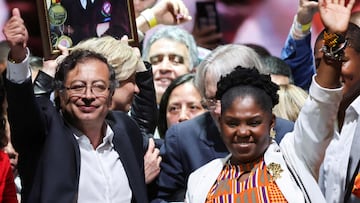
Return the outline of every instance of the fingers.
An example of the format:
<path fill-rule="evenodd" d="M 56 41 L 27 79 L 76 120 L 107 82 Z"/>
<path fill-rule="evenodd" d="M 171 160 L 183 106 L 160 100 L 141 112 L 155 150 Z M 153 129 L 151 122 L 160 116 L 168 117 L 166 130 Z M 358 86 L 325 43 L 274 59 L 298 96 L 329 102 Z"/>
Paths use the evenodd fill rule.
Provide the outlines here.
<path fill-rule="evenodd" d="M 21 17 L 20 12 L 18 8 L 14 8 L 12 11 L 12 16 L 14 16 Z"/>
<path fill-rule="evenodd" d="M 129 39 L 127 35 L 125 35 L 120 38 L 120 42 L 124 44 L 129 45 Z"/>
<path fill-rule="evenodd" d="M 351 11 L 355 4 L 356 0 L 350 0 L 347 5 L 347 7 L 346 5 L 347 9 L 349 9 Z"/>
<path fill-rule="evenodd" d="M 172 4 L 174 7 L 174 14 L 176 18 L 176 23 L 179 24 L 183 22 L 191 20 L 192 18 L 189 14 L 188 8 L 187 8 L 183 2 L 184 1 L 178 0 L 173 0 L 172 3 Z"/>
<path fill-rule="evenodd" d="M 160 164 L 162 160 L 161 156 L 159 155 L 160 153 L 160 151 L 157 147 L 156 149 L 154 141 L 151 137 L 149 140 L 149 144 L 148 149 L 145 155 L 144 156 L 144 170 L 146 183 L 149 183 L 157 177 L 160 172 Z"/>
<path fill-rule="evenodd" d="M 191 20 L 192 18 L 189 14 L 188 8 L 186 6 L 181 0 L 163 0 L 165 1 L 160 1 L 160 3 L 156 4 L 152 9 L 156 18 L 158 22 L 158 23 L 168 25 L 179 24 Z"/>
<path fill-rule="evenodd" d="M 69 55 L 69 51 L 68 48 L 60 44 L 58 44 L 58 49 L 61 51 L 62 55 L 66 56 Z"/>
<path fill-rule="evenodd" d="M 137 58 L 141 59 L 141 53 L 138 47 L 133 47 L 133 51 L 135 55 Z M 153 143 L 154 142 L 152 138 L 150 138 L 149 143 L 151 139 Z"/>
<path fill-rule="evenodd" d="M 155 148 L 155 144 L 153 139 L 151 138 L 149 138 L 148 150 L 147 151 L 152 153 L 153 152 Z"/>
<path fill-rule="evenodd" d="M 28 33 L 23 20 L 21 17 L 20 12 L 18 8 L 14 8 L 12 11 L 12 15 L 11 17 L 6 23 L 3 28 L 3 32 L 6 39 L 11 50 L 10 52 L 10 56 L 17 62 L 21 62 L 26 57 L 26 53 L 27 53 L 26 49 L 28 38 Z"/>

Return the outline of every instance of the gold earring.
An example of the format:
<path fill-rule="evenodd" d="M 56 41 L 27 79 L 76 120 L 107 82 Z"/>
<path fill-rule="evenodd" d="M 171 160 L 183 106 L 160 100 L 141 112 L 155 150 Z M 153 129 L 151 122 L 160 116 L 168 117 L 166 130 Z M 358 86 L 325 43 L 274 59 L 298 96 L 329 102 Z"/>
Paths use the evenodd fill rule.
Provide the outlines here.
<path fill-rule="evenodd" d="M 273 139 L 275 139 L 276 135 L 276 130 L 275 132 L 274 128 L 271 128 L 270 133 L 270 137 Z"/>

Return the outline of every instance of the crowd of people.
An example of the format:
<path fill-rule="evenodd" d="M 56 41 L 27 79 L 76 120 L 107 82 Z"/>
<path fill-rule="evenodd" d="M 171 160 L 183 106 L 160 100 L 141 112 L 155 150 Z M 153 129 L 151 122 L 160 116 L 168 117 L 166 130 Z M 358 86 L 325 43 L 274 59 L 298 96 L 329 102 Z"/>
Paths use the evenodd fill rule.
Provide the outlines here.
<path fill-rule="evenodd" d="M 300 0 L 293 21 L 279 57 L 273 55 L 267 43 L 235 43 L 228 41 L 235 33 L 216 31 L 211 26 L 202 30 L 196 27 L 191 31 L 183 29 L 183 25 L 196 19 L 182 0 L 147 0 L 133 2 L 141 47 L 129 46 L 127 36 L 119 38 L 108 35 L 83 39 L 69 49 L 61 45 L 57 46 L 61 52 L 56 58 L 44 60 L 32 54 L 27 44 L 29 38 L 26 25 L 18 8 L 13 9 L 3 28 L 4 41 L 0 43 L 0 106 L 0 202 L 8 203 L 27 202 L 122 202 L 145 203 L 184 202 L 188 203 L 277 202 L 335 203 L 360 202 L 360 70 L 360 13 L 352 11 L 357 1 Z M 312 45 L 312 20 L 317 13 L 324 27 Z M 224 1 L 220 4 L 251 7 L 266 1 Z M 216 41 L 201 41 L 207 36 Z M 81 2 L 89 5 L 97 0 Z"/>

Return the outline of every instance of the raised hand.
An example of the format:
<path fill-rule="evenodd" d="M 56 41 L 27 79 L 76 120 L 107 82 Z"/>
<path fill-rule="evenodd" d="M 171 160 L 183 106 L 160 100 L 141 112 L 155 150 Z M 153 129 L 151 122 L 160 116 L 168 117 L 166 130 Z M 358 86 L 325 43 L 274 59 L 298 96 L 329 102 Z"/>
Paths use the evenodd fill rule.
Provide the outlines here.
<path fill-rule="evenodd" d="M 10 57 L 16 62 L 20 62 L 24 60 L 26 56 L 26 48 L 28 40 L 28 32 L 24 23 L 24 21 L 21 17 L 20 12 L 18 8 L 14 8 L 12 11 L 12 15 L 11 17 L 6 23 L 3 29 L 3 32 L 6 39 L 9 45 L 10 49 Z"/>
<path fill-rule="evenodd" d="M 222 37 L 222 33 L 217 32 L 216 30 L 216 26 L 212 26 L 204 27 L 200 29 L 197 25 L 195 22 L 195 24 L 192 33 L 193 37 L 195 38 L 196 44 L 204 48 L 211 49 L 209 50 L 215 49 L 218 45 L 219 47 Z"/>
<path fill-rule="evenodd" d="M 157 20 L 159 24 L 171 25 L 184 23 L 192 19 L 192 18 L 189 14 L 188 8 L 185 5 L 182 0 L 162 0 L 153 7 L 152 9 Z"/>
<path fill-rule="evenodd" d="M 63 60 L 68 54 L 69 56 L 69 51 L 67 47 L 64 46 L 59 44 L 58 47 L 58 48 L 61 52 L 61 55 L 57 56 L 57 58 L 53 60 L 52 59 L 48 60 L 44 60 L 43 62 L 43 66 L 42 71 L 48 74 L 49 76 L 54 77 L 56 77 L 55 76 L 58 66 Z"/>
<path fill-rule="evenodd" d="M 345 0 L 338 0 L 334 1 L 330 0 L 319 0 L 319 10 L 322 22 L 329 32 L 334 33 L 345 33 L 347 29 L 348 25 L 350 19 L 351 11 L 355 3 L 355 0 L 350 0 L 346 5 Z"/>
<path fill-rule="evenodd" d="M 299 3 L 299 7 L 297 13 L 297 19 L 300 24 L 305 25 L 311 22 L 314 15 L 318 10 L 318 2 L 313 1 L 309 0 L 300 0 Z"/>

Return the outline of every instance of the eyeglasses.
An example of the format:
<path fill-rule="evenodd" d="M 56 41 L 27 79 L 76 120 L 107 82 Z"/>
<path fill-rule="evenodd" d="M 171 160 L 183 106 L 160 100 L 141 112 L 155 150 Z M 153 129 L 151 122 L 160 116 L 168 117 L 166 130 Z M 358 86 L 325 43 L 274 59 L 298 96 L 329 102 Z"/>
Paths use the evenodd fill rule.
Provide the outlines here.
<path fill-rule="evenodd" d="M 220 100 L 218 100 L 214 98 L 208 98 L 210 99 L 205 99 L 207 109 L 210 110 L 215 110 L 216 108 L 216 107 L 220 106 Z"/>
<path fill-rule="evenodd" d="M 169 55 L 161 54 L 157 54 L 159 55 L 151 56 L 150 58 L 150 62 L 152 65 L 156 65 L 160 63 L 164 60 L 165 56 L 169 58 L 168 59 L 171 63 L 175 65 L 184 64 L 184 57 L 176 54 L 167 54 Z"/>
<path fill-rule="evenodd" d="M 85 95 L 88 87 L 85 83 L 81 82 L 82 83 L 75 83 L 68 87 L 65 87 L 65 89 L 69 91 L 69 93 L 73 96 L 80 96 Z M 96 82 L 90 86 L 91 92 L 96 96 L 105 96 L 107 92 L 110 89 L 107 85 L 102 82 Z"/>

